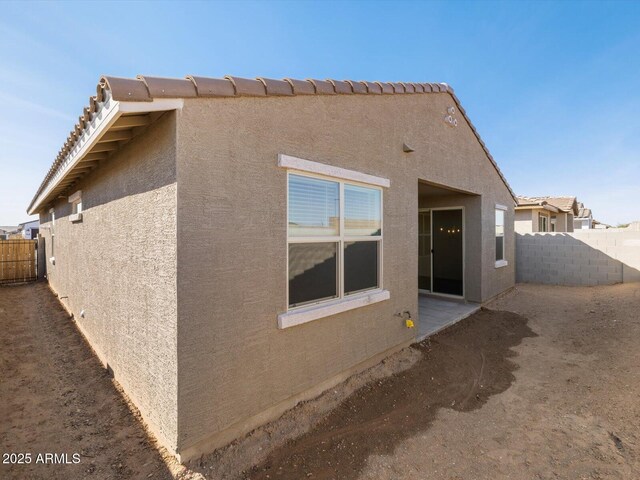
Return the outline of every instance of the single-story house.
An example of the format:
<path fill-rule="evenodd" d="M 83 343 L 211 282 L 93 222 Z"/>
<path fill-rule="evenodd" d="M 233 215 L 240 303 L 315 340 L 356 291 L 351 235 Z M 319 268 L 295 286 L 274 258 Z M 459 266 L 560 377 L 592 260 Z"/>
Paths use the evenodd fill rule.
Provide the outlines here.
<path fill-rule="evenodd" d="M 27 209 L 41 218 L 40 244 L 45 250 L 47 280 L 99 356 L 131 398 L 160 442 L 184 461 L 221 446 L 413 342 L 417 335 L 408 318 L 417 318 L 419 290 L 472 302 L 484 302 L 514 285 L 514 195 L 451 88 L 447 84 L 189 77 L 175 80 L 142 76 L 134 79 L 104 77 Z"/>
<path fill-rule="evenodd" d="M 578 213 L 574 219 L 574 230 L 589 229 L 595 228 L 595 225 L 591 209 L 585 207 L 581 201 L 578 205 Z"/>
<path fill-rule="evenodd" d="M 19 224 L 18 231 L 22 238 L 31 240 L 32 239 L 36 239 L 39 232 L 39 219 L 35 219 L 37 220 L 33 220 Z"/>
<path fill-rule="evenodd" d="M 612 226 L 601 222 L 595 219 L 593 219 L 593 228 L 595 229 L 599 229 L 599 230 L 612 228 Z"/>
<path fill-rule="evenodd" d="M 515 232 L 521 234 L 543 232 L 570 232 L 574 231 L 574 218 L 578 213 L 578 209 L 576 197 L 569 196 L 563 197 L 536 197 L 518 196 L 515 211 Z"/>

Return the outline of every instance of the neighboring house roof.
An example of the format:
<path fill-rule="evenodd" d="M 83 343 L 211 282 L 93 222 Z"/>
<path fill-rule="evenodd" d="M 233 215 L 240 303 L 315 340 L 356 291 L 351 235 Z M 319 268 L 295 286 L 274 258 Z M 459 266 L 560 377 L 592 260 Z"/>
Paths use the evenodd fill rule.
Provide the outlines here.
<path fill-rule="evenodd" d="M 592 216 L 592 213 L 590 209 L 586 208 L 581 208 L 580 207 L 579 212 L 576 218 L 588 218 Z"/>
<path fill-rule="evenodd" d="M 25 222 L 19 224 L 19 227 L 23 227 L 30 224 L 37 223 L 39 224 L 39 220 L 37 219 L 33 220 L 32 220 Z"/>
<path fill-rule="evenodd" d="M 575 196 L 555 196 L 535 197 L 517 196 L 518 206 L 552 205 L 560 211 L 567 212 L 573 212 L 576 216 L 578 213 L 578 206 Z"/>
<path fill-rule="evenodd" d="M 584 205 L 581 201 L 578 205 L 578 213 L 576 217 L 577 219 L 584 218 L 588 218 L 592 216 L 592 212 L 591 209 L 584 207 Z"/>
<path fill-rule="evenodd" d="M 197 97 L 246 97 L 367 94 L 372 95 L 445 93 L 451 95 L 459 111 L 465 118 L 485 153 L 515 201 L 515 195 L 450 86 L 444 83 L 424 83 L 321 80 L 301 80 L 291 79 L 277 80 L 264 78 L 250 79 L 227 76 L 221 79 L 195 76 L 188 76 L 184 79 L 138 76 L 134 79 L 103 76 L 97 86 L 97 94 L 89 99 L 89 106 L 84 108 L 83 114 L 70 134 L 38 189 L 28 208 L 28 213 L 32 214 L 52 199 L 66 191 L 99 162 L 107 158 L 110 153 L 132 138 L 137 127 L 148 125 L 151 121 L 150 113 L 180 109 L 182 99 Z"/>
<path fill-rule="evenodd" d="M 548 203 L 547 201 L 534 198 L 521 196 L 516 196 L 517 205 L 516 209 L 531 208 L 542 208 L 556 213 L 560 210 L 558 208 Z"/>
<path fill-rule="evenodd" d="M 18 226 L 0 226 L 0 230 L 6 232 L 6 233 L 10 233 L 18 230 Z"/>

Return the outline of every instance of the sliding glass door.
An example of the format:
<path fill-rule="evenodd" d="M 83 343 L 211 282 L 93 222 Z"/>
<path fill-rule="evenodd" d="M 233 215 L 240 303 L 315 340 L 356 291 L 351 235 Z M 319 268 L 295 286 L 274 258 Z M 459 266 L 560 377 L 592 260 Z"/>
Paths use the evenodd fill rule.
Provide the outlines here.
<path fill-rule="evenodd" d="M 432 246 L 432 292 L 463 297 L 463 209 L 434 209 L 431 216 Z"/>

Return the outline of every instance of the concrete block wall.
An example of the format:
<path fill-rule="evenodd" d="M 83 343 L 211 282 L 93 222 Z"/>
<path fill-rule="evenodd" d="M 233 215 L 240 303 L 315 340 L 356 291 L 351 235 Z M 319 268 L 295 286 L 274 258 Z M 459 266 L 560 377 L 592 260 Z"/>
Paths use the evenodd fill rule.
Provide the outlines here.
<path fill-rule="evenodd" d="M 608 285 L 618 283 L 640 282 L 640 232 L 628 231 L 585 230 L 568 233 L 550 233 L 516 234 L 516 281 L 522 283 L 535 283 L 565 285 Z"/>

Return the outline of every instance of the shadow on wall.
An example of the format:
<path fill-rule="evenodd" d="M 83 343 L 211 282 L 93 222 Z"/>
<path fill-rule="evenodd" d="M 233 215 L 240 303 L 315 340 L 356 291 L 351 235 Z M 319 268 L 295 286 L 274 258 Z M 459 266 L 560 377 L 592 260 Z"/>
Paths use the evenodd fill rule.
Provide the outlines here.
<path fill-rule="evenodd" d="M 295 243 L 289 245 L 289 306 L 294 306 L 325 299 L 336 297 L 338 288 L 337 273 L 337 243 Z M 378 242 L 372 241 L 361 241 L 357 242 L 346 242 L 344 252 L 344 289 L 347 294 L 374 288 L 379 285 L 377 256 Z"/>
<path fill-rule="evenodd" d="M 72 204 L 67 201 L 67 197 L 80 189 L 82 193 L 82 208 L 85 213 L 92 208 L 128 197 L 158 190 L 166 186 L 176 183 L 175 130 L 176 119 L 174 112 L 167 112 L 160 117 L 145 130 L 103 161 L 86 176 L 81 179 L 56 201 L 55 211 L 56 219 L 67 217 L 73 213 Z M 53 220 L 47 208 L 42 223 Z"/>
<path fill-rule="evenodd" d="M 516 234 L 516 280 L 520 283 L 533 283 L 563 285 L 608 285 L 620 283 L 640 282 L 640 232 L 631 233 L 627 232 L 595 232 L 583 233 L 575 232 L 573 233 L 552 233 Z"/>

